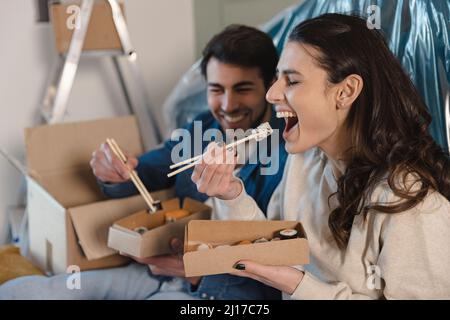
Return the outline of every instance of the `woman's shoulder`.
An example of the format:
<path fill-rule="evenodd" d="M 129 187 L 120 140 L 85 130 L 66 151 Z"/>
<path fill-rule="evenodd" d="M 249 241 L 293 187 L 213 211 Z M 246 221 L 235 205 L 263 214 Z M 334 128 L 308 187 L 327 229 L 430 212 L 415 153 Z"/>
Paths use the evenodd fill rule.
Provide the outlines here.
<path fill-rule="evenodd" d="M 450 201 L 443 195 L 439 192 L 430 188 L 425 196 L 419 203 L 412 207 L 397 213 L 386 213 L 375 210 L 370 210 L 369 213 L 375 215 L 375 220 L 382 220 L 382 224 L 388 229 L 396 228 L 421 228 L 428 229 L 428 231 L 433 232 L 433 228 L 446 228 L 450 236 Z M 372 195 L 371 204 L 377 204 L 385 206 L 390 206 L 399 204 L 405 200 L 395 194 L 386 181 L 379 184 L 375 189 Z M 413 185 L 412 189 L 418 189 L 418 185 Z"/>
<path fill-rule="evenodd" d="M 409 211 L 419 213 L 427 213 L 445 211 L 450 214 L 450 202 L 446 197 L 436 190 L 429 188 L 425 197 L 414 207 L 404 212 Z M 371 197 L 371 204 L 375 203 L 385 205 L 399 204 L 401 202 L 405 200 L 395 193 L 387 179 L 384 179 L 375 187 Z M 394 183 L 396 188 L 405 192 L 408 190 L 412 195 L 416 195 L 421 190 L 422 184 L 420 178 L 414 174 L 408 174 L 404 177 L 396 179 L 390 183 Z"/>

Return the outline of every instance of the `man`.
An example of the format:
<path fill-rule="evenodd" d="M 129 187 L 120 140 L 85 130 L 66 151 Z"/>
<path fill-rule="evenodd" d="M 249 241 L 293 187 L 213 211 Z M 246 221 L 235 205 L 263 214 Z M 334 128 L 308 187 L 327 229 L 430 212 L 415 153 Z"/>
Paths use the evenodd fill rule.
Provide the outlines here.
<path fill-rule="evenodd" d="M 204 50 L 201 65 L 201 70 L 207 81 L 207 99 L 210 110 L 199 115 L 195 120 L 184 127 L 190 134 L 191 142 L 185 145 L 195 146 L 195 140 L 201 139 L 203 151 L 209 142 L 195 135 L 196 120 L 201 122 L 202 130 L 215 129 L 220 132 L 224 132 L 228 129 L 240 129 L 247 130 L 267 121 L 275 129 L 283 129 L 284 120 L 276 118 L 271 106 L 265 101 L 265 93 L 274 79 L 278 56 L 271 39 L 264 33 L 256 29 L 234 24 L 212 38 Z M 103 270 L 86 271 L 81 274 L 81 281 L 88 279 L 85 290 L 61 290 L 57 283 L 65 282 L 65 275 L 49 278 L 33 277 L 40 287 L 36 290 L 37 298 L 53 297 L 57 298 L 160 299 L 281 299 L 280 292 L 253 280 L 234 276 L 228 274 L 190 278 L 185 278 L 182 257 L 178 254 L 182 247 L 180 239 L 173 239 L 174 254 L 143 259 L 135 259 L 141 264 L 133 263 L 126 267 Z M 188 197 L 207 203 L 214 207 L 214 200 L 201 192 L 191 180 L 192 169 L 183 172 L 171 178 L 167 178 L 174 148 L 178 143 L 169 139 L 162 147 L 142 155 L 138 158 L 128 156 L 127 163 L 129 168 L 136 169 L 145 186 L 152 191 L 174 187 L 176 196 L 181 198 Z M 267 144 L 269 151 L 277 162 L 278 169 L 267 175 L 261 174 L 263 165 L 259 162 L 248 161 L 239 167 L 236 173 L 242 180 L 248 193 L 254 197 L 260 207 L 264 212 L 275 188 L 281 179 L 287 154 L 284 150 L 284 143 L 280 136 L 275 134 Z M 94 153 L 90 164 L 104 194 L 112 198 L 125 197 L 137 194 L 137 190 L 129 179 L 129 171 L 113 154 L 106 144 L 102 144 Z M 9 297 L 22 297 L 29 296 L 30 286 L 24 287 L 31 281 L 18 279 L 0 287 L 0 297 L 6 297 L 4 292 L 9 290 Z M 227 219 L 219 212 L 214 212 L 214 218 Z M 47 293 L 44 287 L 53 289 L 56 293 Z M 271 142 L 275 142 L 276 148 L 270 151 Z M 193 152 L 185 148 L 182 152 Z"/>

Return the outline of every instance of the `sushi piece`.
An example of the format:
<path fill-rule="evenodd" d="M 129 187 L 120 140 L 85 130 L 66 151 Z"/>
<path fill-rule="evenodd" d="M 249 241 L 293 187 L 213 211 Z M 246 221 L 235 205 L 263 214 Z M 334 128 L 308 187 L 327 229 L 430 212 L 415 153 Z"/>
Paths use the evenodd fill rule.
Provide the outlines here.
<path fill-rule="evenodd" d="M 211 249 L 213 248 L 213 246 L 209 244 L 203 243 L 202 243 L 198 245 L 196 250 L 199 251 Z"/>
<path fill-rule="evenodd" d="M 269 241 L 265 238 L 263 237 L 255 240 L 254 241 L 253 243 L 262 243 L 267 242 Z"/>
<path fill-rule="evenodd" d="M 143 234 L 149 230 L 145 227 L 141 227 L 143 226 L 139 227 L 138 227 L 134 229 L 134 231 L 142 235 Z"/>
<path fill-rule="evenodd" d="M 292 239 L 297 238 L 298 236 L 298 231 L 294 229 L 284 229 L 279 232 L 279 236 L 281 240 Z"/>

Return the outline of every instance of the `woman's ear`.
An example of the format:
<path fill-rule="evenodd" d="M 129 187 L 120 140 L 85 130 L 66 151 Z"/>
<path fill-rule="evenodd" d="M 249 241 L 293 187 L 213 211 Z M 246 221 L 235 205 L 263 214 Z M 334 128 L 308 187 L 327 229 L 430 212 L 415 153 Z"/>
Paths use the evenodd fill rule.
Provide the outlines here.
<path fill-rule="evenodd" d="M 337 109 L 345 109 L 350 108 L 353 103 L 357 98 L 361 92 L 363 87 L 363 79 L 358 74 L 352 74 L 348 76 L 340 83 L 337 98 Z"/>

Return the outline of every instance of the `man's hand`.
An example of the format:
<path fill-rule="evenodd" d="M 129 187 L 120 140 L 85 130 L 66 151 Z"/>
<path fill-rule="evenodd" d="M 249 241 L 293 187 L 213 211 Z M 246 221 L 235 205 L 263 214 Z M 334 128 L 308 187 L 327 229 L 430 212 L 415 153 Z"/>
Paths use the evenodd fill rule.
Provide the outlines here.
<path fill-rule="evenodd" d="M 291 296 L 300 283 L 304 274 L 303 272 L 292 267 L 286 266 L 272 266 L 264 265 L 248 260 L 242 260 L 235 264 L 234 269 L 241 270 L 231 274 L 239 276 L 248 277 L 261 282 L 269 286 L 273 287 L 290 295 Z"/>
<path fill-rule="evenodd" d="M 97 150 L 92 153 L 92 157 L 90 163 L 92 169 L 95 176 L 100 180 L 104 182 L 119 183 L 125 182 L 130 179 L 129 170 L 133 170 L 138 164 L 137 158 L 129 156 L 130 155 L 126 154 L 127 160 L 126 166 L 122 164 L 122 163 L 112 151 L 106 143 L 103 143 Z"/>
<path fill-rule="evenodd" d="M 154 275 L 160 275 L 167 276 L 180 277 L 184 278 L 193 285 L 197 285 L 200 281 L 201 277 L 192 277 L 186 278 L 185 276 L 184 265 L 182 257 L 183 249 L 183 244 L 178 238 L 173 238 L 171 241 L 171 247 L 174 254 L 170 255 L 163 255 L 151 257 L 143 258 L 131 257 L 136 261 L 142 264 L 147 264 Z"/>

